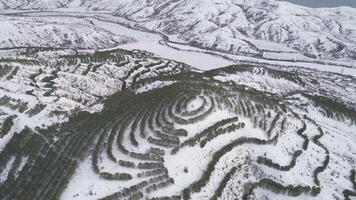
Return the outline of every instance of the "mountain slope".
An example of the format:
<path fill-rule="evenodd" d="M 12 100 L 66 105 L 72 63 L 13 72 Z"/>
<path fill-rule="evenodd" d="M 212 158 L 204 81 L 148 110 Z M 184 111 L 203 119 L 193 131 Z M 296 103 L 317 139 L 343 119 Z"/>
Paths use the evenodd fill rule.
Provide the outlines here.
<path fill-rule="evenodd" d="M 200 0 L 166 1 L 162 0 L 146 1 L 142 0 L 130 1 L 126 0 L 116 1 L 109 0 L 101 1 L 88 1 L 78 0 L 68 1 L 40 0 L 30 3 L 26 1 L 19 1 L 15 3 L 3 0 L 3 8 L 41 9 L 45 10 L 64 7 L 78 8 L 96 10 L 108 10 L 115 11 L 115 14 L 136 21 L 140 25 L 150 30 L 159 31 L 174 36 L 173 39 L 196 46 L 230 53 L 257 56 L 270 56 L 270 52 L 279 53 L 283 52 L 294 53 L 298 52 L 306 56 L 313 58 L 348 60 L 354 60 L 356 53 L 356 9 L 344 7 L 329 9 L 312 9 L 280 1 L 270 0 L 259 1 L 255 0 Z"/>
<path fill-rule="evenodd" d="M 0 30 L 0 48 L 23 47 L 63 47 L 88 48 L 92 49 L 97 48 L 102 48 L 115 47 L 121 44 L 123 44 L 135 41 L 128 37 L 116 35 L 95 26 L 88 21 L 81 19 L 76 19 L 74 18 L 70 19 L 51 17 L 42 18 L 18 17 L 13 17 L 1 16 L 0 21 L 0 26 L 2 27 Z"/>
<path fill-rule="evenodd" d="M 284 2 L 247 0 L 243 1 L 188 1 L 161 1 L 149 4 L 142 2 L 132 5 L 122 6 L 116 11 L 117 15 L 138 21 L 144 26 L 152 30 L 157 30 L 169 34 L 176 35 L 185 42 L 195 46 L 233 53 L 250 54 L 257 56 L 262 56 L 264 52 L 292 52 L 296 50 L 309 57 L 329 59 L 340 58 L 355 59 L 356 35 L 356 9 L 341 8 L 335 9 L 309 9 Z M 264 43 L 260 40 L 274 42 L 272 43 Z"/>
<path fill-rule="evenodd" d="M 273 70 L 263 67 L 237 66 L 200 73 L 187 71 L 169 76 L 156 76 L 142 81 L 123 91 L 110 96 L 104 102 L 104 107 L 101 112 L 91 114 L 83 112 L 71 117 L 68 122 L 48 129 L 25 129 L 19 134 L 15 134 L 0 154 L 1 177 L 0 182 L 0 198 L 5 200 L 20 199 L 72 199 L 76 200 L 115 199 L 157 199 L 161 200 L 200 199 L 252 199 L 256 200 L 295 199 L 341 199 L 354 193 L 353 185 L 355 162 L 355 141 L 356 111 L 324 96 L 323 91 L 314 93 L 313 85 L 317 85 L 319 81 L 311 79 L 298 72 L 292 73 Z M 344 76 L 332 76 L 328 87 L 338 89 L 338 82 L 348 81 Z M 141 88 L 158 83 L 167 83 L 162 87 L 142 92 Z M 349 87 L 355 92 L 356 84 Z"/>
<path fill-rule="evenodd" d="M 37 48 L 21 48 L 0 50 L 0 149 L 2 149 L 15 132 L 19 132 L 25 127 L 29 127 L 33 129 L 36 127 L 44 127 L 67 120 L 74 113 L 81 111 L 87 111 L 96 112 L 100 110 L 102 100 L 118 91 L 124 90 L 139 81 L 157 76 L 163 76 L 171 74 L 175 74 L 189 69 L 187 65 L 173 61 L 164 59 L 143 51 L 127 51 L 119 49 L 103 51 L 84 51 L 68 49 L 48 48 Z M 2 128 L 7 120 L 11 125 L 6 128 Z"/>

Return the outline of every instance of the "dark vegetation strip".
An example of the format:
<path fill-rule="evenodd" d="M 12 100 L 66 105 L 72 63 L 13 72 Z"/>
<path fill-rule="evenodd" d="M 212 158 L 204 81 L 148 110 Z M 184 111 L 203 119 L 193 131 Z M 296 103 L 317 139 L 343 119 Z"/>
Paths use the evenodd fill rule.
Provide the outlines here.
<path fill-rule="evenodd" d="M 152 192 L 152 191 L 166 187 L 170 184 L 174 184 L 174 179 L 170 178 L 165 174 L 166 175 L 157 176 L 141 182 L 137 184 L 121 190 L 120 191 L 100 199 L 98 200 L 114 200 L 126 198 L 130 198 L 140 192 L 144 190 L 148 193 Z"/>
<path fill-rule="evenodd" d="M 97 174 L 102 178 L 110 180 L 118 180 L 125 181 L 133 179 L 131 178 L 133 177 L 129 174 L 125 173 L 116 173 L 114 174 L 106 172 L 101 172 L 98 166 L 98 162 L 102 149 L 105 144 L 105 140 L 107 137 L 108 132 L 108 128 L 104 129 L 99 138 L 96 145 L 94 150 L 92 153 L 92 167 L 93 171 Z"/>
<path fill-rule="evenodd" d="M 113 144 L 116 134 L 117 133 L 119 128 L 119 124 L 120 120 L 119 120 L 115 122 L 114 122 L 112 127 L 111 128 L 107 143 L 106 153 L 107 153 L 109 159 L 114 162 L 117 162 L 117 160 L 113 154 L 112 150 Z"/>
<path fill-rule="evenodd" d="M 0 78 L 2 78 L 10 73 L 12 68 L 11 66 L 4 64 L 6 65 L 0 65 Z"/>
<path fill-rule="evenodd" d="M 262 188 L 270 191 L 277 194 L 280 194 L 294 197 L 299 196 L 305 194 L 305 195 L 316 196 L 319 194 L 321 189 L 318 187 L 314 187 L 298 185 L 297 186 L 291 185 L 285 186 L 270 179 L 265 178 L 259 181 L 248 186 L 248 188 L 245 192 L 242 199 L 245 200 L 249 199 L 255 189 L 260 188 Z"/>
<path fill-rule="evenodd" d="M 131 126 L 129 137 L 130 137 L 130 143 L 135 146 L 137 147 L 139 145 L 135 135 L 137 129 L 140 121 L 141 121 L 143 116 L 144 116 L 145 112 L 148 112 L 145 110 L 141 110 L 136 116 Z"/>
<path fill-rule="evenodd" d="M 315 171 L 314 172 L 313 177 L 314 175 L 314 180 L 315 184 L 319 186 L 320 184 L 320 182 L 318 178 L 318 175 L 324 171 L 327 167 L 329 163 L 330 159 L 329 151 L 328 150 L 319 140 L 324 134 L 323 130 L 319 127 L 318 126 L 319 135 L 317 135 L 314 137 L 313 138 L 313 142 L 320 147 L 326 152 L 326 156 L 323 162 L 322 166 L 317 167 Z"/>
<path fill-rule="evenodd" d="M 221 197 L 222 193 L 228 182 L 230 180 L 237 170 L 237 167 L 233 167 L 225 176 L 221 182 L 220 182 L 219 186 L 215 192 L 212 198 L 210 199 L 212 200 L 216 200 Z"/>
<path fill-rule="evenodd" d="M 32 108 L 25 113 L 28 114 L 30 118 L 31 117 L 34 116 L 38 114 L 46 108 L 48 106 L 45 104 L 40 103 L 36 104 L 34 108 Z"/>
<path fill-rule="evenodd" d="M 352 190 L 347 190 L 349 189 L 344 190 L 343 193 L 345 200 L 351 200 L 350 196 L 354 196 L 356 197 L 356 170 L 354 169 L 352 169 L 350 173 L 350 180 L 353 185 L 353 186 Z"/>
<path fill-rule="evenodd" d="M 181 200 L 182 197 L 177 195 L 175 196 L 168 196 L 160 197 L 148 198 L 148 200 Z"/>
<path fill-rule="evenodd" d="M 302 95 L 314 101 L 315 105 L 320 107 L 325 111 L 324 115 L 329 118 L 331 118 L 341 121 L 339 120 L 344 120 L 344 116 L 345 116 L 351 120 L 353 124 L 356 123 L 356 110 L 345 105 L 344 104 L 337 101 L 336 100 L 325 97 L 315 95 L 311 95 L 303 93 Z"/>
<path fill-rule="evenodd" d="M 189 117 L 197 115 L 202 112 L 203 112 L 203 111 L 205 108 L 207 102 L 206 98 L 201 97 L 199 97 L 203 99 L 203 101 L 202 105 L 201 105 L 197 108 L 191 111 L 187 111 L 187 110 L 182 113 L 182 116 L 187 116 Z"/>
<path fill-rule="evenodd" d="M 276 125 L 282 113 L 280 112 L 278 112 L 278 113 L 273 120 L 269 129 L 267 132 L 267 136 L 270 137 L 271 137 L 272 132 Z"/>
<path fill-rule="evenodd" d="M 282 166 L 279 164 L 274 162 L 270 159 L 265 157 L 260 156 L 257 158 L 257 162 L 260 164 L 262 164 L 275 169 L 282 171 L 288 171 L 294 167 L 295 167 L 296 163 L 296 161 L 298 158 L 303 152 L 302 150 L 299 150 L 294 153 L 291 161 L 289 165 L 283 166 Z"/>
<path fill-rule="evenodd" d="M 18 65 L 17 67 L 14 67 L 16 68 L 12 70 L 10 74 L 5 78 L 8 80 L 9 80 L 13 79 L 16 74 L 18 73 L 19 69 Z"/>
<path fill-rule="evenodd" d="M 267 140 L 262 140 L 255 138 L 247 138 L 243 137 L 236 140 L 225 146 L 215 153 L 213 155 L 211 160 L 203 174 L 200 178 L 200 179 L 194 182 L 188 187 L 183 190 L 183 199 L 186 200 L 191 198 L 191 194 L 193 193 L 200 192 L 203 187 L 207 184 L 213 171 L 214 171 L 216 165 L 222 157 L 232 150 L 233 148 L 246 144 L 250 144 L 265 145 L 275 143 L 278 138 L 276 135 L 274 138 L 266 141 Z"/>
<path fill-rule="evenodd" d="M 208 134 L 207 134 L 205 138 L 201 140 L 200 145 L 201 148 L 206 147 L 204 146 L 215 138 L 226 133 L 230 133 L 238 130 L 245 127 L 245 123 L 241 122 L 243 123 L 232 124 L 226 127 L 222 128 L 217 128 L 219 129 L 214 130 Z"/>
<path fill-rule="evenodd" d="M 20 133 L 14 135 L 0 154 L 0 168 L 3 168 L 3 164 L 11 157 L 15 156 L 16 158 L 11 170 L 9 179 L 2 183 L 0 189 L 0 199 L 58 199 L 60 194 L 64 189 L 78 164 L 78 162 L 64 154 L 59 152 L 57 147 L 52 146 L 39 135 L 34 133 L 30 129 L 25 129 Z M 20 172 L 16 172 L 23 156 L 28 157 L 27 161 Z M 16 187 L 16 191 L 12 189 Z"/>
<path fill-rule="evenodd" d="M 17 117 L 13 116 L 10 116 L 6 118 L 1 127 L 0 134 L 0 138 L 1 138 L 8 134 L 11 130 L 14 125 L 14 124 L 13 120 Z"/>
<path fill-rule="evenodd" d="M 193 146 L 198 142 L 202 140 L 202 138 L 207 137 L 211 134 L 214 134 L 214 130 L 215 132 L 217 128 L 224 126 L 233 122 L 234 122 L 238 121 L 238 117 L 233 117 L 231 118 L 224 119 L 222 120 L 217 122 L 213 125 L 205 129 L 201 132 L 190 138 L 182 143 L 171 151 L 172 154 L 176 154 L 180 149 L 186 146 Z"/>
<path fill-rule="evenodd" d="M 308 136 L 305 134 L 303 134 L 307 128 L 307 126 L 305 122 L 303 120 L 303 127 L 298 130 L 297 129 L 297 134 L 304 139 L 303 146 L 303 150 L 307 150 L 309 142 Z"/>
<path fill-rule="evenodd" d="M 169 109 L 168 112 L 168 114 L 176 123 L 181 124 L 185 124 L 185 125 L 194 123 L 204 119 L 213 112 L 215 105 L 213 100 L 211 100 L 212 103 L 208 109 L 204 112 L 197 116 L 187 119 L 182 118 L 177 116 L 173 113 L 173 109 Z"/>

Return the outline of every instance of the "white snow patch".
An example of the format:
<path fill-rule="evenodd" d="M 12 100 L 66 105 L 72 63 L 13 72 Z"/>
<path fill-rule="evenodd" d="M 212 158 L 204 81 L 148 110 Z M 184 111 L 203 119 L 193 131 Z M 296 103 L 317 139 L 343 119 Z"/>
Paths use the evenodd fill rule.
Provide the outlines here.
<path fill-rule="evenodd" d="M 135 90 L 136 95 L 137 94 L 142 93 L 158 88 L 162 88 L 166 86 L 172 85 L 173 84 L 177 82 L 175 81 L 157 81 L 150 83 L 146 84 Z"/>

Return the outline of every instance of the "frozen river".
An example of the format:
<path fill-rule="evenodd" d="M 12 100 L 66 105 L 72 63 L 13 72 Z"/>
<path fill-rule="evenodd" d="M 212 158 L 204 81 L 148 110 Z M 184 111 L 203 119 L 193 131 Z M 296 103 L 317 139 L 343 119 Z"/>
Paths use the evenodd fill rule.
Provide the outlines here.
<path fill-rule="evenodd" d="M 117 48 L 130 50 L 137 49 L 148 51 L 165 58 L 185 63 L 197 69 L 204 71 L 219 68 L 230 65 L 237 64 L 262 65 L 272 67 L 298 67 L 309 68 L 354 76 L 356 77 L 356 67 L 351 63 L 346 63 L 347 67 L 338 66 L 340 62 L 328 61 L 321 61 L 317 62 L 301 61 L 296 62 L 294 61 L 279 60 L 273 59 L 271 60 L 263 58 L 229 54 L 210 50 L 201 49 L 182 44 L 178 44 L 170 42 L 171 38 L 175 41 L 174 35 L 167 40 L 161 33 L 155 33 L 145 30 L 139 30 L 135 28 L 128 28 L 135 26 L 135 22 L 129 21 L 125 19 L 113 16 L 109 13 L 91 12 L 31 12 L 24 14 L 24 16 L 41 17 L 53 16 L 60 17 L 77 17 L 89 20 L 98 27 L 105 29 L 115 34 L 127 36 L 135 39 L 138 42 L 118 46 Z"/>
<path fill-rule="evenodd" d="M 127 44 L 119 46 L 119 48 L 130 50 L 139 49 L 151 52 L 156 54 L 164 58 L 178 61 L 183 62 L 195 68 L 202 70 L 208 70 L 222 67 L 233 64 L 235 63 L 220 56 L 216 56 L 204 53 L 189 51 L 179 50 L 162 44 L 163 39 L 160 35 L 152 33 L 131 29 L 119 24 L 97 20 L 93 20 L 93 23 L 97 26 L 105 29 L 111 32 L 116 34 L 128 36 L 134 38 L 139 42 Z"/>
<path fill-rule="evenodd" d="M 93 23 L 97 26 L 103 28 L 116 34 L 128 36 L 135 38 L 138 42 L 119 46 L 119 48 L 130 50 L 139 49 L 154 53 L 162 57 L 186 63 L 197 69 L 204 71 L 219 68 L 236 63 L 243 64 L 247 63 L 270 66 L 297 66 L 316 69 L 326 71 L 351 75 L 356 76 L 356 68 L 345 68 L 331 65 L 303 62 L 292 62 L 286 61 L 268 60 L 261 58 L 248 57 L 216 52 L 200 49 L 186 45 L 179 45 L 168 42 L 169 46 L 162 44 L 163 39 L 161 35 L 133 29 L 127 27 L 117 23 L 108 22 L 100 20 L 93 20 Z"/>

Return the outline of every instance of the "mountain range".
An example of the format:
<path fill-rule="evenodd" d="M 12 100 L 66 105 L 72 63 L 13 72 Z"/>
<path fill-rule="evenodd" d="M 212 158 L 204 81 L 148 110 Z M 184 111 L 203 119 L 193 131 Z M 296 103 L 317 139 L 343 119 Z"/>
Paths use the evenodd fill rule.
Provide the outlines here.
<path fill-rule="evenodd" d="M 123 0 L 119 1 L 107 0 L 102 1 L 92 0 L 44 0 L 28 1 L 22 0 L 12 1 L 2 0 L 0 8 L 5 9 L 58 10 L 56 9 L 110 11 L 114 15 L 124 17 L 135 22 L 140 26 L 152 31 L 161 32 L 168 35 L 171 41 L 184 43 L 192 46 L 240 55 L 248 55 L 256 57 L 268 57 L 273 58 L 274 53 L 299 53 L 309 58 L 351 61 L 356 60 L 356 9 L 347 7 L 331 8 L 308 8 L 282 1 L 268 0 L 161 0 L 148 1 L 144 0 Z"/>

